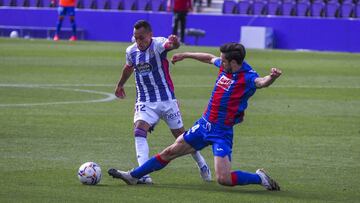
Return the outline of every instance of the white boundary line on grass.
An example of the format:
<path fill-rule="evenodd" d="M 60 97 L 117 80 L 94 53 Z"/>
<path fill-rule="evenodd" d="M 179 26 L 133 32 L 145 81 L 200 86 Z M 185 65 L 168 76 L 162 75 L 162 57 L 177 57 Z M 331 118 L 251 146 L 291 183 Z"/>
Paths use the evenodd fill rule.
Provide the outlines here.
<path fill-rule="evenodd" d="M 92 90 L 77 89 L 60 87 L 58 86 L 64 86 L 68 87 L 73 86 L 78 86 L 76 85 L 56 85 L 50 84 L 52 85 L 44 84 L 46 85 L 36 84 L 0 84 L 0 87 L 10 87 L 31 88 L 35 88 L 54 89 L 68 91 L 83 92 L 93 94 L 98 94 L 106 96 L 105 98 L 92 100 L 72 101 L 47 102 L 39 103 L 30 103 L 8 104 L 0 104 L 0 107 L 24 107 L 35 106 L 54 105 L 75 104 L 91 103 L 108 102 L 113 100 L 117 97 L 112 93 L 103 92 Z"/>
<path fill-rule="evenodd" d="M 56 87 L 114 87 L 115 90 L 115 84 L 0 84 L 0 87 L 24 87 L 33 88 Z M 360 86 L 335 86 L 313 85 L 278 85 L 276 84 L 270 87 L 275 88 L 308 88 L 327 89 L 360 89 Z M 183 84 L 179 84 L 175 86 L 178 87 L 183 87 L 187 88 L 187 87 L 191 88 L 192 87 L 197 88 L 195 87 L 204 88 L 209 88 L 214 86 L 213 84 L 209 85 L 193 85 Z M 132 84 L 129 84 L 124 87 L 129 87 L 133 88 L 136 86 Z"/>
<path fill-rule="evenodd" d="M 106 96 L 105 98 L 101 99 L 92 100 L 72 101 L 55 102 L 33 103 L 7 104 L 0 104 L 0 107 L 26 107 L 31 106 L 54 105 L 74 104 L 91 103 L 108 102 L 116 99 L 116 96 L 112 93 L 103 92 L 92 90 L 86 90 L 82 89 L 70 88 L 68 87 L 112 87 L 115 85 L 107 84 L 0 84 L 0 88 L 3 87 L 9 87 L 30 88 L 34 88 L 55 89 L 67 91 L 83 92 L 93 94 L 98 94 Z M 273 88 L 313 88 L 336 89 L 360 89 L 359 86 L 350 87 L 346 86 L 345 87 L 337 86 L 318 86 L 302 85 L 298 86 L 282 85 L 274 85 Z M 207 87 L 214 87 L 211 85 L 189 85 L 183 84 L 181 85 L 177 85 L 177 87 Z M 133 85 L 126 85 L 129 87 L 136 87 Z"/>

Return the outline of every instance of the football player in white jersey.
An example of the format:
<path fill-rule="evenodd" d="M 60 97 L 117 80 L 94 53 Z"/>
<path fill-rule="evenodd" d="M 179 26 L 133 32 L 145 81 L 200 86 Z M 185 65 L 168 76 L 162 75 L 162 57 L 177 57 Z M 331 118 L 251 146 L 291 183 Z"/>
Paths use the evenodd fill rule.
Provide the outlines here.
<path fill-rule="evenodd" d="M 135 71 L 136 92 L 136 98 L 134 118 L 134 131 L 137 159 L 139 166 L 146 162 L 149 158 L 149 148 L 147 140 L 147 135 L 157 123 L 161 119 L 165 121 L 175 138 L 183 134 L 185 130 L 183 124 L 182 118 L 174 92 L 174 87 L 169 72 L 169 63 L 167 59 L 167 52 L 179 48 L 180 43 L 176 35 L 171 35 L 167 38 L 161 37 L 153 37 L 151 25 L 146 20 L 139 20 L 134 24 L 133 38 L 135 42 L 126 49 L 126 63 L 123 68 L 121 76 L 116 88 L 115 95 L 122 100 L 126 96 L 124 86 L 131 74 Z M 194 152 L 192 156 L 196 162 L 200 171 L 201 178 L 206 181 L 211 181 L 211 172 L 205 160 L 199 152 Z M 152 179 L 147 175 L 139 180 L 138 184 L 152 184 Z"/>

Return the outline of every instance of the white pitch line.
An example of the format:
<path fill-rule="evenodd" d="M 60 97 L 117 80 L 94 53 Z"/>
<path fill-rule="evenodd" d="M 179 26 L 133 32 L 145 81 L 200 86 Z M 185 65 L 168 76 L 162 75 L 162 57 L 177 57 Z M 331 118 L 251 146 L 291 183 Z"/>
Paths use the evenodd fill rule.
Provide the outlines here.
<path fill-rule="evenodd" d="M 36 103 L 11 104 L 0 104 L 0 107 L 23 107 L 34 106 L 51 105 L 72 104 L 91 103 L 108 102 L 116 99 L 116 96 L 112 93 L 103 92 L 91 90 L 67 88 L 64 87 L 114 87 L 114 84 L 0 84 L 0 87 L 9 87 L 32 88 L 58 89 L 68 91 L 87 92 L 85 93 L 105 95 L 106 97 L 102 99 L 91 100 L 75 101 L 52 102 Z M 271 88 L 309 88 L 332 89 L 360 89 L 360 86 L 347 87 L 349 86 L 319 86 L 301 85 L 297 86 L 285 85 L 275 85 Z M 192 88 L 200 87 L 206 88 L 210 88 L 214 85 L 191 85 L 181 84 L 176 87 Z M 126 87 L 134 87 L 136 86 L 131 84 Z"/>
<path fill-rule="evenodd" d="M 0 87 L 27 87 L 31 88 L 31 87 L 35 88 L 46 87 L 114 87 L 115 90 L 115 85 L 113 84 L 0 84 Z M 320 89 L 360 89 L 360 86 L 337 86 L 311 85 L 278 85 L 276 84 L 270 87 L 275 88 L 304 88 L 309 89 L 313 88 Z M 210 88 L 214 86 L 212 85 L 195 85 L 181 84 L 177 84 L 179 85 L 175 85 L 175 87 L 184 88 L 198 88 L 196 87 L 203 88 Z M 133 88 L 136 86 L 132 84 L 129 84 L 124 87 L 129 87 Z"/>
<path fill-rule="evenodd" d="M 91 100 L 75 101 L 51 102 L 37 103 L 33 103 L 13 104 L 0 104 L 0 107 L 23 107 L 34 106 L 53 105 L 74 104 L 91 103 L 108 102 L 113 100 L 117 97 L 112 93 L 103 92 L 91 90 L 75 89 L 70 88 L 66 88 L 51 86 L 31 85 L 24 85 L 22 84 L 18 85 L 14 84 L 10 84 L 6 86 L 6 84 L 0 84 L 0 87 L 13 87 L 31 88 L 35 88 L 54 89 L 64 90 L 67 91 L 84 92 L 92 94 L 97 94 L 104 95 L 107 97 L 100 99 Z"/>

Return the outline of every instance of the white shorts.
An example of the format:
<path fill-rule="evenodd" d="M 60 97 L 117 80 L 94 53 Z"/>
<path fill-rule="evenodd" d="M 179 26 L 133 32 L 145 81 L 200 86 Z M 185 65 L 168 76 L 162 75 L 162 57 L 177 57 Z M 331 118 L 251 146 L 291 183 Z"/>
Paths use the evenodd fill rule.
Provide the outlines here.
<path fill-rule="evenodd" d="M 183 123 L 180 111 L 178 105 L 177 100 L 170 100 L 172 101 L 152 102 L 139 102 L 135 104 L 134 123 L 139 120 L 142 120 L 146 122 L 152 126 L 156 125 L 160 119 L 160 118 L 165 121 L 170 129 L 178 129 L 183 127 Z"/>

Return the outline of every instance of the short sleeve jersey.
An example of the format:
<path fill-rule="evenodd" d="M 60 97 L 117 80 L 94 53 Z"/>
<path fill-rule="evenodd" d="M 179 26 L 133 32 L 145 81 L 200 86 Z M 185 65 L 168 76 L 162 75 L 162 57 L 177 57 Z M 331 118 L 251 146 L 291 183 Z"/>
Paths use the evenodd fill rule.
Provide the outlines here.
<path fill-rule="evenodd" d="M 221 58 L 214 60 L 214 65 L 219 68 L 218 76 L 210 99 L 203 115 L 206 120 L 212 123 L 216 123 L 216 124 L 229 127 L 241 122 L 242 122 L 244 116 L 244 112 L 248 105 L 248 99 L 254 94 L 256 90 L 255 79 L 260 76 L 251 68 L 251 66 L 244 61 L 241 68 L 238 72 L 232 73 L 227 73 L 221 65 Z"/>
<path fill-rule="evenodd" d="M 150 46 L 146 50 L 142 51 L 138 49 L 136 43 L 133 44 L 126 49 L 126 64 L 131 67 L 133 67 L 135 72 L 136 90 L 136 102 L 151 102 L 166 101 L 175 99 L 174 88 L 172 80 L 169 71 L 169 63 L 167 59 L 167 51 L 164 47 L 167 39 L 163 37 L 153 37 Z"/>

